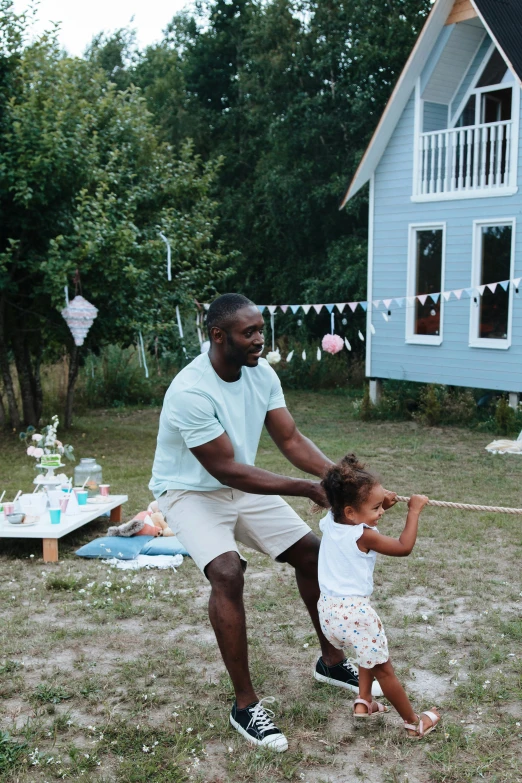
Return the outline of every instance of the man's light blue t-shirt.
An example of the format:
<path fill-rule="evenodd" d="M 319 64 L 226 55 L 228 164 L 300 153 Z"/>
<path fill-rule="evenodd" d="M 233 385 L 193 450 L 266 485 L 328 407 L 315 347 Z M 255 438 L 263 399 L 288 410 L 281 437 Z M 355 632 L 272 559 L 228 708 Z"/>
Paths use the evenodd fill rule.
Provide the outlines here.
<path fill-rule="evenodd" d="M 235 461 L 253 466 L 265 418 L 268 411 L 286 406 L 279 378 L 264 358 L 254 368 L 242 368 L 240 380 L 230 383 L 223 381 L 213 369 L 208 353 L 204 353 L 197 357 L 175 377 L 166 393 L 160 418 L 156 452 L 149 487 L 157 499 L 167 489 L 181 489 L 201 491 L 210 491 L 223 488 L 221 483 L 206 471 L 190 450 L 227 433 L 233 445 Z"/>

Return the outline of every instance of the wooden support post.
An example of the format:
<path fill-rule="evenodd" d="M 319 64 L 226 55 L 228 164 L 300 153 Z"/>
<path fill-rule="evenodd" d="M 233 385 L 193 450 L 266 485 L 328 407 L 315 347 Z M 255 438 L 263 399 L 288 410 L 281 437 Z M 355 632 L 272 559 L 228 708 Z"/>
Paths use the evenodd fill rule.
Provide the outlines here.
<path fill-rule="evenodd" d="M 112 522 L 121 523 L 122 519 L 122 507 L 121 505 L 112 509 L 110 513 L 110 521 Z"/>
<path fill-rule="evenodd" d="M 509 405 L 512 409 L 517 410 L 519 401 L 519 393 L 517 392 L 509 392 Z"/>
<path fill-rule="evenodd" d="M 369 391 L 372 404 L 377 405 L 381 404 L 382 394 L 382 379 L 370 379 Z"/>
<path fill-rule="evenodd" d="M 59 558 L 58 551 L 58 539 L 43 539 L 43 558 L 44 562 L 58 562 Z"/>

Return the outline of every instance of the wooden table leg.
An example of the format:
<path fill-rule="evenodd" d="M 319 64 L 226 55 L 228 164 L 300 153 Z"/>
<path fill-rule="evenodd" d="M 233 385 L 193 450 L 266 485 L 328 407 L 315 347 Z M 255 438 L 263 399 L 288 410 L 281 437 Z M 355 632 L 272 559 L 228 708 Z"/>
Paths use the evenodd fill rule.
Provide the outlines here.
<path fill-rule="evenodd" d="M 120 523 L 122 520 L 122 507 L 121 505 L 112 509 L 110 513 L 110 521 Z"/>
<path fill-rule="evenodd" d="M 43 558 L 44 562 L 58 562 L 59 558 L 58 553 L 58 539 L 43 539 Z"/>

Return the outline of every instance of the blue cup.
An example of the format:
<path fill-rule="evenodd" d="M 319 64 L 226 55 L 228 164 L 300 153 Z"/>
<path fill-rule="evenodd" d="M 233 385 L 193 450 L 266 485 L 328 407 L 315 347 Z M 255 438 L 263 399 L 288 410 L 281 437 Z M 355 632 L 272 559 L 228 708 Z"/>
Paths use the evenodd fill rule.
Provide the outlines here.
<path fill-rule="evenodd" d="M 49 512 L 50 516 L 51 524 L 59 524 L 61 520 L 61 513 L 62 513 L 60 508 L 50 508 Z"/>
<path fill-rule="evenodd" d="M 75 489 L 75 493 L 77 498 L 78 505 L 83 506 L 87 504 L 88 492 L 87 490 L 79 489 Z"/>

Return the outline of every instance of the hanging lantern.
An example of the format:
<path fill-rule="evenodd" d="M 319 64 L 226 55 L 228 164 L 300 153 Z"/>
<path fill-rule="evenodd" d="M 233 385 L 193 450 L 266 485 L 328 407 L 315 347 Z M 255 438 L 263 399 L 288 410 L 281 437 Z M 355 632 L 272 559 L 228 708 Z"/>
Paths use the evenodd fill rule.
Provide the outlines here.
<path fill-rule="evenodd" d="M 82 346 L 89 330 L 98 312 L 97 308 L 95 307 L 80 295 L 77 295 L 61 312 L 69 327 L 73 337 L 76 346 Z"/>

